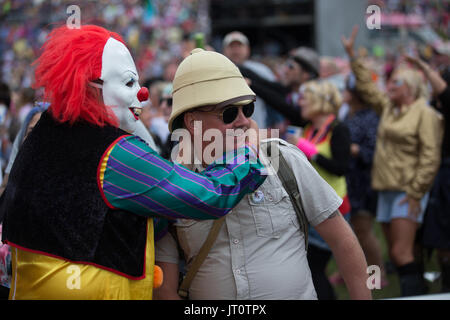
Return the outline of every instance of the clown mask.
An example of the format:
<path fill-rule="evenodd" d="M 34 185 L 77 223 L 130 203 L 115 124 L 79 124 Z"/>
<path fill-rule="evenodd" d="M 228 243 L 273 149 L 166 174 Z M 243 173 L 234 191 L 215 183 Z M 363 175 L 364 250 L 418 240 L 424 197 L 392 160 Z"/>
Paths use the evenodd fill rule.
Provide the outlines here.
<path fill-rule="evenodd" d="M 140 103 L 148 99 L 148 90 L 145 88 L 141 88 L 138 82 L 139 78 L 134 62 L 129 51 L 124 44 L 112 38 L 106 42 L 103 52 L 102 59 L 102 69 L 100 78 L 104 84 L 96 86 L 102 88 L 102 92 L 104 104 L 111 107 L 119 121 L 119 127 L 127 132 L 132 133 L 136 132 L 137 124 L 142 107 Z"/>

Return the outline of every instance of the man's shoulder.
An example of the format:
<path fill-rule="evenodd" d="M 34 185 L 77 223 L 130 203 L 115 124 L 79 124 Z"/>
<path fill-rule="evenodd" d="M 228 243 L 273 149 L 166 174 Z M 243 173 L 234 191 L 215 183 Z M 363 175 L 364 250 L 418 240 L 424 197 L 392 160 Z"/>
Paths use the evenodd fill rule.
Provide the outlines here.
<path fill-rule="evenodd" d="M 290 174 L 294 174 L 298 183 L 300 184 L 304 183 L 301 181 L 320 182 L 324 182 L 323 178 L 319 175 L 305 155 L 298 147 L 282 139 L 276 138 L 272 138 L 261 141 L 261 143 L 267 148 L 269 143 L 276 143 L 278 146 L 279 154 L 281 154 L 286 161 L 289 168 Z M 271 162 L 271 169 L 278 173 L 278 169 L 280 168 L 280 163 L 277 157 L 276 149 L 272 149 L 270 160 Z M 313 187 L 312 185 L 307 187 Z"/>
<path fill-rule="evenodd" d="M 322 221 L 320 218 L 325 214 L 330 214 L 338 208 L 343 200 L 338 196 L 334 190 L 318 173 L 311 164 L 302 151 L 295 146 L 281 139 L 268 139 L 262 141 L 262 143 L 273 142 L 278 143 L 280 152 L 286 161 L 289 168 L 287 174 L 291 174 L 295 176 L 299 193 L 300 193 L 305 212 L 312 225 L 316 225 Z M 272 164 L 272 168 L 276 170 L 277 163 Z M 276 156 L 271 160 L 276 162 Z M 278 174 L 274 178 L 279 180 Z"/>
<path fill-rule="evenodd" d="M 284 153 L 297 155 L 307 160 L 305 156 L 301 150 L 296 146 L 280 138 L 269 138 L 261 141 L 261 144 L 277 144 L 280 150 L 283 154 L 283 155 L 286 154 Z"/>
<path fill-rule="evenodd" d="M 270 145 L 276 144 L 280 153 L 282 154 L 286 161 L 290 166 L 290 167 L 294 169 L 298 169 L 302 164 L 309 164 L 308 160 L 302 151 L 296 146 L 282 139 L 278 138 L 271 138 L 262 140 L 261 144 L 266 148 Z M 272 155 L 276 155 L 273 152 Z"/>

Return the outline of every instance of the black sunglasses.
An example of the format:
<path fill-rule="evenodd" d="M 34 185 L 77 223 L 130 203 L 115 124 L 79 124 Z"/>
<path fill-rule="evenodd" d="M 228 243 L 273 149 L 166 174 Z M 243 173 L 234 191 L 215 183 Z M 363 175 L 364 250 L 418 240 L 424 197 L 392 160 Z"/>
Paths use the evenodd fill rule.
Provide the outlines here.
<path fill-rule="evenodd" d="M 297 63 L 291 60 L 289 60 L 286 62 L 286 66 L 291 70 L 294 70 L 296 66 Z"/>
<path fill-rule="evenodd" d="M 166 101 L 168 106 L 171 107 L 172 105 L 172 98 L 161 98 L 159 102 L 160 106 L 164 101 Z"/>
<path fill-rule="evenodd" d="M 239 108 L 242 107 L 242 111 L 245 117 L 248 118 L 252 116 L 254 112 L 254 104 L 252 101 L 252 103 L 242 106 L 237 106 L 233 105 L 229 107 L 224 108 L 221 112 L 209 111 L 197 110 L 197 111 L 209 113 L 214 114 L 220 116 L 224 124 L 229 124 L 233 122 L 237 117 L 239 113 Z"/>

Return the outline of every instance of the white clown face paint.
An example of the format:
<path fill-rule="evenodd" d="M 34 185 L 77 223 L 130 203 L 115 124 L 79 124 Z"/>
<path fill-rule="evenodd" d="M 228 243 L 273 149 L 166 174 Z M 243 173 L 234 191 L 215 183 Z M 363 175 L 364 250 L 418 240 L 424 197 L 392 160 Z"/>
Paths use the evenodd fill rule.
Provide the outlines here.
<path fill-rule="evenodd" d="M 106 105 L 111 107 L 119 121 L 119 127 L 124 130 L 130 133 L 134 133 L 136 129 L 136 124 L 139 119 L 142 107 L 137 95 L 141 88 L 138 82 L 139 78 L 133 59 L 129 51 L 124 44 L 111 37 L 105 45 L 102 57 L 102 66 L 101 79 L 103 82 L 102 88 L 103 100 Z"/>

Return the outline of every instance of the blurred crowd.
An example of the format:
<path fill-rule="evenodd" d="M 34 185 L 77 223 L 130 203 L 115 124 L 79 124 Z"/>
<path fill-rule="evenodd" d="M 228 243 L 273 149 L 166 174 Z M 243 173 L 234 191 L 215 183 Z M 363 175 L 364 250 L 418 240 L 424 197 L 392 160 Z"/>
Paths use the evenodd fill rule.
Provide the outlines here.
<path fill-rule="evenodd" d="M 80 9 L 82 24 L 97 24 L 119 33 L 127 43 L 140 73 L 140 79 L 149 79 L 146 84 L 156 79 L 168 82 L 172 81 L 177 64 L 195 47 L 193 41 L 195 32 L 208 30 L 207 2 L 200 0 L 175 0 L 167 1 L 157 0 L 95 1 L 84 0 L 76 2 Z M 0 0 L 0 81 L 2 85 L 2 95 L 0 120 L 2 124 L 2 139 L 1 158 L 2 168 L 5 169 L 11 150 L 12 143 L 29 108 L 33 106 L 34 101 L 41 98 L 42 92 L 32 90 L 33 74 L 32 62 L 37 58 L 41 47 L 52 28 L 66 21 L 74 12 L 65 12 L 73 2 L 67 0 L 51 1 L 35 0 L 31 1 L 19 0 Z"/>
<path fill-rule="evenodd" d="M 374 157 L 378 123 L 383 120 L 381 113 L 369 113 L 355 119 L 354 114 L 372 104 L 368 99 L 357 95 L 363 93 L 370 96 L 370 92 L 359 87 L 363 78 L 358 78 L 358 68 L 351 55 L 339 57 L 321 57 L 311 48 L 294 48 L 284 56 L 252 58 L 252 45 L 242 32 L 233 32 L 224 37 L 220 48 L 213 48 L 206 43 L 209 27 L 207 1 L 197 0 L 124 0 L 78 1 L 83 7 L 81 19 L 84 24 L 93 23 L 115 31 L 123 36 L 130 49 L 140 73 L 141 85 L 149 88 L 150 98 L 140 118 L 152 135 L 163 156 L 169 158 L 172 143 L 167 125 L 172 105 L 172 81 L 179 64 L 195 46 L 203 46 L 207 49 L 220 51 L 238 66 L 252 89 L 258 96 L 253 117 L 260 128 L 278 129 L 279 136 L 299 146 L 308 156 L 311 140 L 303 142 L 316 134 L 308 125 L 312 119 L 301 102 L 309 91 L 315 93 L 329 104 L 326 114 L 351 129 L 334 128 L 336 133 L 341 130 L 341 140 L 330 144 L 348 143 L 349 154 L 345 155 L 332 149 L 330 154 L 338 155 L 337 165 L 317 157 L 317 152 L 310 152 L 309 157 L 319 164 L 318 171 L 325 170 L 324 177 L 346 176 L 347 189 L 338 195 L 347 199 L 340 211 L 344 214 L 350 212 L 352 207 L 368 211 L 373 219 L 355 218 L 356 231 L 370 264 L 384 264 L 380 259 L 379 239 L 374 239 L 371 229 L 376 208 L 371 194 L 366 203 L 357 202 L 366 196 L 358 194 L 370 184 L 370 170 Z M 15 139 L 41 94 L 31 89 L 34 69 L 30 66 L 39 53 L 39 49 L 52 26 L 67 19 L 66 8 L 71 1 L 13 0 L 0 0 L 0 64 L 1 69 L 0 102 L 1 174 L 5 174 Z M 418 56 L 404 58 L 408 50 L 399 49 L 395 54 L 380 56 L 374 55 L 366 48 L 355 48 L 354 56 L 363 61 L 365 79 L 381 92 L 387 92 L 394 79 L 400 88 L 405 80 L 394 72 L 399 66 L 417 71 L 426 91 L 422 97 L 440 113 L 450 107 L 447 100 L 440 100 L 426 74 L 429 68 L 440 75 L 448 85 L 450 77 L 450 53 L 440 48 L 429 48 L 425 51 L 418 45 L 414 51 Z M 449 37 L 449 3 L 445 1 L 386 0 L 369 2 L 382 6 L 391 12 L 414 13 L 424 17 L 439 34 Z M 311 261 L 322 261 L 322 267 L 313 275 L 318 294 L 331 299 L 333 295 L 323 274 L 330 255 L 318 239 L 312 246 Z M 401 276 L 414 274 L 416 266 L 407 265 L 412 262 L 399 255 L 394 247 L 399 242 L 391 241 L 391 258 L 402 271 Z M 443 265 L 449 278 L 450 256 L 442 257 Z M 431 185 L 428 185 L 418 200 L 430 196 Z M 311 80 L 329 84 L 326 89 L 316 84 L 304 85 Z M 407 293 L 419 292 L 421 288 L 404 286 Z M 330 178 L 338 190 L 343 182 Z M 354 158 L 361 152 L 366 152 L 357 162 Z M 422 206 L 423 215 L 427 206 L 425 201 Z M 444 138 L 443 149 L 449 141 Z M 338 274 L 331 281 L 339 281 Z M 362 121 L 367 121 L 367 126 L 361 125 Z M 359 143 L 350 139 L 362 139 Z M 369 146 L 363 151 L 363 143 Z M 384 273 L 383 284 L 387 281 Z M 436 175 L 438 165 L 432 175 Z M 389 236 L 387 228 L 384 235 Z"/>
<path fill-rule="evenodd" d="M 394 14 L 398 13 L 411 15 L 412 14 L 416 15 L 427 22 L 434 30 L 447 39 L 450 32 L 450 14 L 448 1 L 424 0 L 374 0 L 370 3 L 378 5 L 381 7 L 383 12 L 390 14 Z"/>
<path fill-rule="evenodd" d="M 165 1 L 159 0 L 93 1 L 84 0 L 76 2 L 80 9 L 82 24 L 97 24 L 113 30 L 123 36 L 136 60 L 137 65 L 143 77 L 163 76 L 165 67 L 173 59 L 183 56 L 185 49 L 183 40 L 188 40 L 192 32 L 208 30 L 207 8 L 205 1 L 193 0 L 184 1 L 178 0 Z M 2 68 L 2 80 L 7 79 L 13 88 L 30 86 L 32 79 L 32 72 L 28 66 L 36 57 L 47 35 L 54 26 L 65 22 L 73 12 L 66 12 L 67 8 L 74 3 L 66 0 L 54 1 L 36 0 L 32 1 L 16 0 L 1 0 L 0 5 L 0 53 Z"/>

